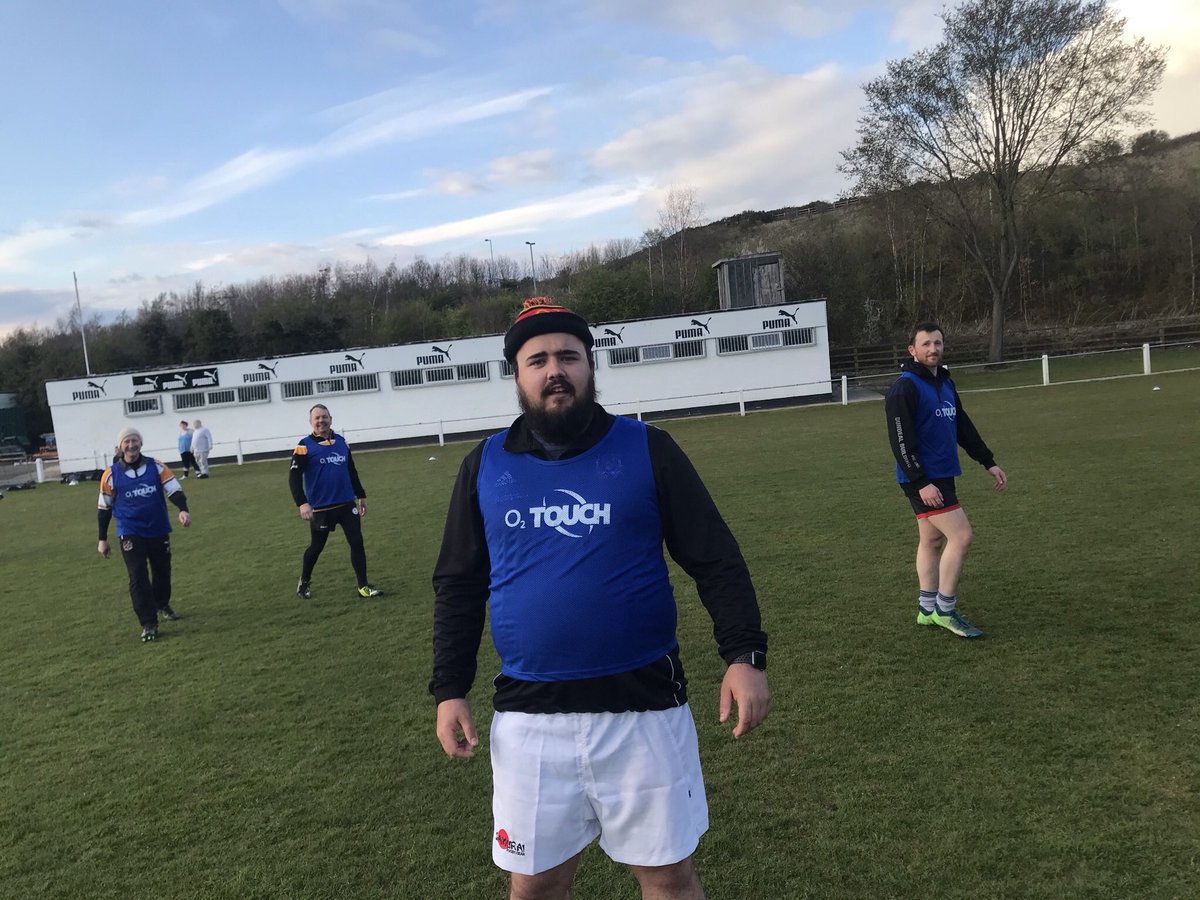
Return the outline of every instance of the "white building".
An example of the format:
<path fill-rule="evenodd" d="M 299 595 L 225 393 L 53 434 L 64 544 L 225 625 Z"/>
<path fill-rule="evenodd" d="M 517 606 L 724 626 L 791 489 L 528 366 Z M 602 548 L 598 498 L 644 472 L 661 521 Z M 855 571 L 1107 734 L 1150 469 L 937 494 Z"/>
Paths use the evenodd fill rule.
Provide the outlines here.
<path fill-rule="evenodd" d="M 176 444 L 180 420 L 202 419 L 214 435 L 214 460 L 285 454 L 307 430 L 309 408 L 318 401 L 329 406 L 337 429 L 355 447 L 386 442 L 427 441 L 502 429 L 519 413 L 510 369 L 504 360 L 502 334 L 449 341 L 365 348 L 48 382 L 46 386 L 63 473 L 104 468 L 111 458 L 118 430 L 132 424 L 143 433 L 146 454 L 170 461 L 179 459 Z M 593 325 L 600 402 L 613 413 L 632 415 L 690 411 L 829 397 L 831 389 L 825 301 L 817 301 L 786 307 L 759 307 Z"/>

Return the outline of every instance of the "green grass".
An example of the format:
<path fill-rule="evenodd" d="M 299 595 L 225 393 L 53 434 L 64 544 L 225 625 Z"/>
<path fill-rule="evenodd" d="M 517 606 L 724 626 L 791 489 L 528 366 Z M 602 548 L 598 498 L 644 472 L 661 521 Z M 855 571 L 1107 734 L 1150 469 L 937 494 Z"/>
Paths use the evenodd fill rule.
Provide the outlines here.
<path fill-rule="evenodd" d="M 713 823 L 697 855 L 710 897 L 919 898 L 1187 897 L 1200 895 L 1200 732 L 1197 537 L 1200 533 L 1200 372 L 971 395 L 969 408 L 1012 482 L 1002 495 L 970 461 L 959 490 L 978 535 L 959 594 L 965 611 L 989 637 L 970 643 L 913 623 L 915 525 L 893 478 L 879 403 L 826 406 L 665 423 L 695 461 L 745 550 L 770 632 L 774 711 L 762 729 L 736 743 L 715 720 L 720 664 L 692 585 L 675 571 L 684 659 L 688 664 Z M 504 877 L 490 865 L 490 775 L 485 752 L 470 762 L 445 760 L 433 736 L 433 705 L 427 694 L 433 567 L 450 486 L 467 444 L 360 454 L 359 466 L 372 501 L 364 526 L 373 582 L 389 591 L 380 601 L 356 601 L 344 542 L 335 535 L 317 569 L 312 602 L 292 594 L 307 531 L 289 501 L 285 461 L 216 468 L 208 482 L 186 482 L 196 524 L 174 537 L 177 622 L 156 645 L 139 644 L 121 562 L 95 554 L 94 483 L 7 493 L 0 514 L 0 898 L 467 898 L 504 896 Z M 594 848 L 587 851 L 574 896 L 604 900 L 637 896 L 632 879 Z M 486 645 L 473 704 L 485 725 L 494 655 Z"/>

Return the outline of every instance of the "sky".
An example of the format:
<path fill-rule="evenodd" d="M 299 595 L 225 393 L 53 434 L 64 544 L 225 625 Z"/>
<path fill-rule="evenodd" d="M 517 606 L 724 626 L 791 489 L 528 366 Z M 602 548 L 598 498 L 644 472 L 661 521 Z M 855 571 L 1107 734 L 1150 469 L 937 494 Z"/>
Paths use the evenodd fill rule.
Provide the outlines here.
<path fill-rule="evenodd" d="M 652 229 L 670 188 L 692 189 L 708 221 L 739 212 L 832 200 L 850 186 L 837 171 L 840 151 L 853 146 L 864 84 L 893 60 L 937 41 L 941 0 L 439 0 L 119 0 L 8 0 L 0 6 L 0 123 L 0 337 L 19 327 L 53 327 L 75 305 L 74 272 L 85 317 L 110 320 L 165 292 L 214 287 L 370 260 L 380 267 L 462 254 L 529 260 L 529 240 L 539 261 Z M 1165 81 L 1152 106 L 1153 125 L 1175 136 L 1199 130 L 1200 0 L 1112 0 L 1132 35 L 1169 46 Z"/>

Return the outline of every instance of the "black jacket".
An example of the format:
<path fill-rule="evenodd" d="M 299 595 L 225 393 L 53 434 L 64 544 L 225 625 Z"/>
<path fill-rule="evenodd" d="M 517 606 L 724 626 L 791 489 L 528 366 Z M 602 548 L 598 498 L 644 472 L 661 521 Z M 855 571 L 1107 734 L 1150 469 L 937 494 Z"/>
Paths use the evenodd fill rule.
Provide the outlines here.
<path fill-rule="evenodd" d="M 906 378 L 900 376 L 891 386 L 885 398 L 885 412 L 888 425 L 889 440 L 894 457 L 907 478 L 918 490 L 930 483 L 920 460 L 920 442 L 916 422 L 916 417 L 919 395 L 917 387 Z M 972 459 L 989 469 L 996 464 L 992 452 L 987 446 L 964 408 L 961 395 L 955 390 L 957 397 L 957 410 L 955 418 L 958 445 L 962 447 Z M 935 374 L 922 364 L 909 359 L 901 369 L 927 381 L 939 385 L 951 381 L 949 370 L 940 365 Z"/>
<path fill-rule="evenodd" d="M 687 456 L 667 433 L 649 426 L 648 446 L 666 547 L 671 556 L 696 582 L 700 599 L 711 616 L 719 652 L 727 662 L 748 651 L 768 649 L 754 590 L 741 550 Z M 436 701 L 465 697 L 473 684 L 488 600 L 491 566 L 476 486 L 483 450 L 482 442 L 463 460 L 450 502 L 441 552 L 434 573 L 434 667 L 429 689 Z M 615 675 L 559 682 L 521 682 L 500 674 L 495 680 L 495 709 L 529 712 L 616 712 L 671 708 L 686 702 L 686 681 L 676 648 L 667 657 L 639 669 Z M 561 457 L 575 456 L 591 448 L 608 433 L 614 418 L 598 405 L 589 427 Z M 507 451 L 549 457 L 521 416 L 512 424 L 503 446 Z"/>

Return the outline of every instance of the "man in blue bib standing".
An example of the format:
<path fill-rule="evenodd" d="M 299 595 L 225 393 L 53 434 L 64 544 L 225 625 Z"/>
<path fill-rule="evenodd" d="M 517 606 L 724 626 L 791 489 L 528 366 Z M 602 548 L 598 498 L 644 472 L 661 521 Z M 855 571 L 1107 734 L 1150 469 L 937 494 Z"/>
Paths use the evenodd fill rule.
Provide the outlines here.
<path fill-rule="evenodd" d="M 595 400 L 593 337 L 584 319 L 545 297 L 527 301 L 503 340 L 523 414 L 505 431 L 486 439 L 464 459 L 454 488 L 435 573 L 434 658 L 430 690 L 437 703 L 436 734 L 448 757 L 470 757 L 479 743 L 468 696 L 487 612 L 502 671 L 495 677 L 490 745 L 494 787 L 492 849 L 494 863 L 511 874 L 512 899 L 567 898 L 582 851 L 594 839 L 612 859 L 630 866 L 646 898 L 703 898 L 693 854 L 709 822 L 695 730 L 675 631 L 676 609 L 662 546 L 696 583 L 727 668 L 720 688 L 719 717 L 724 723 L 737 705 L 736 738 L 761 724 L 771 706 L 765 673 L 767 644 L 751 579 L 740 549 L 687 456 L 666 432 L 606 412 Z"/>
<path fill-rule="evenodd" d="M 129 576 L 129 589 L 134 611 L 142 627 L 141 640 L 145 642 L 157 640 L 159 614 L 171 622 L 180 618 L 170 606 L 172 573 L 170 535 L 172 530 L 166 504 L 167 499 L 179 509 L 178 520 L 184 528 L 190 527 L 191 519 L 186 498 L 177 479 L 168 467 L 141 453 L 142 437 L 137 429 L 128 426 L 119 433 L 113 462 L 102 474 L 98 504 L 99 554 L 107 559 L 111 555 L 107 537 L 110 521 L 116 516 L 118 539 Z"/>
<path fill-rule="evenodd" d="M 344 437 L 332 431 L 332 417 L 326 405 L 316 404 L 310 410 L 311 433 L 300 440 L 294 450 L 289 471 L 289 487 L 301 518 L 310 524 L 310 543 L 304 552 L 297 594 L 303 599 L 310 599 L 312 572 L 331 532 L 341 527 L 349 545 L 351 562 L 357 581 L 357 595 L 362 598 L 379 597 L 383 592 L 368 584 L 366 558 L 361 523 L 367 512 L 366 494 L 361 482 L 349 447 Z"/>
<path fill-rule="evenodd" d="M 1008 479 L 964 409 L 947 368 L 941 365 L 944 352 L 943 332 L 937 323 L 929 321 L 917 324 L 912 331 L 908 351 L 912 359 L 906 362 L 884 399 L 889 439 L 896 462 L 896 478 L 916 514 L 919 536 L 916 566 L 919 583 L 917 625 L 937 625 L 962 638 L 980 638 L 984 634 L 957 610 L 957 586 L 974 533 L 956 495 L 955 478 L 961 474 L 958 452 L 959 445 L 990 473 L 997 491 L 1005 489 Z"/>

